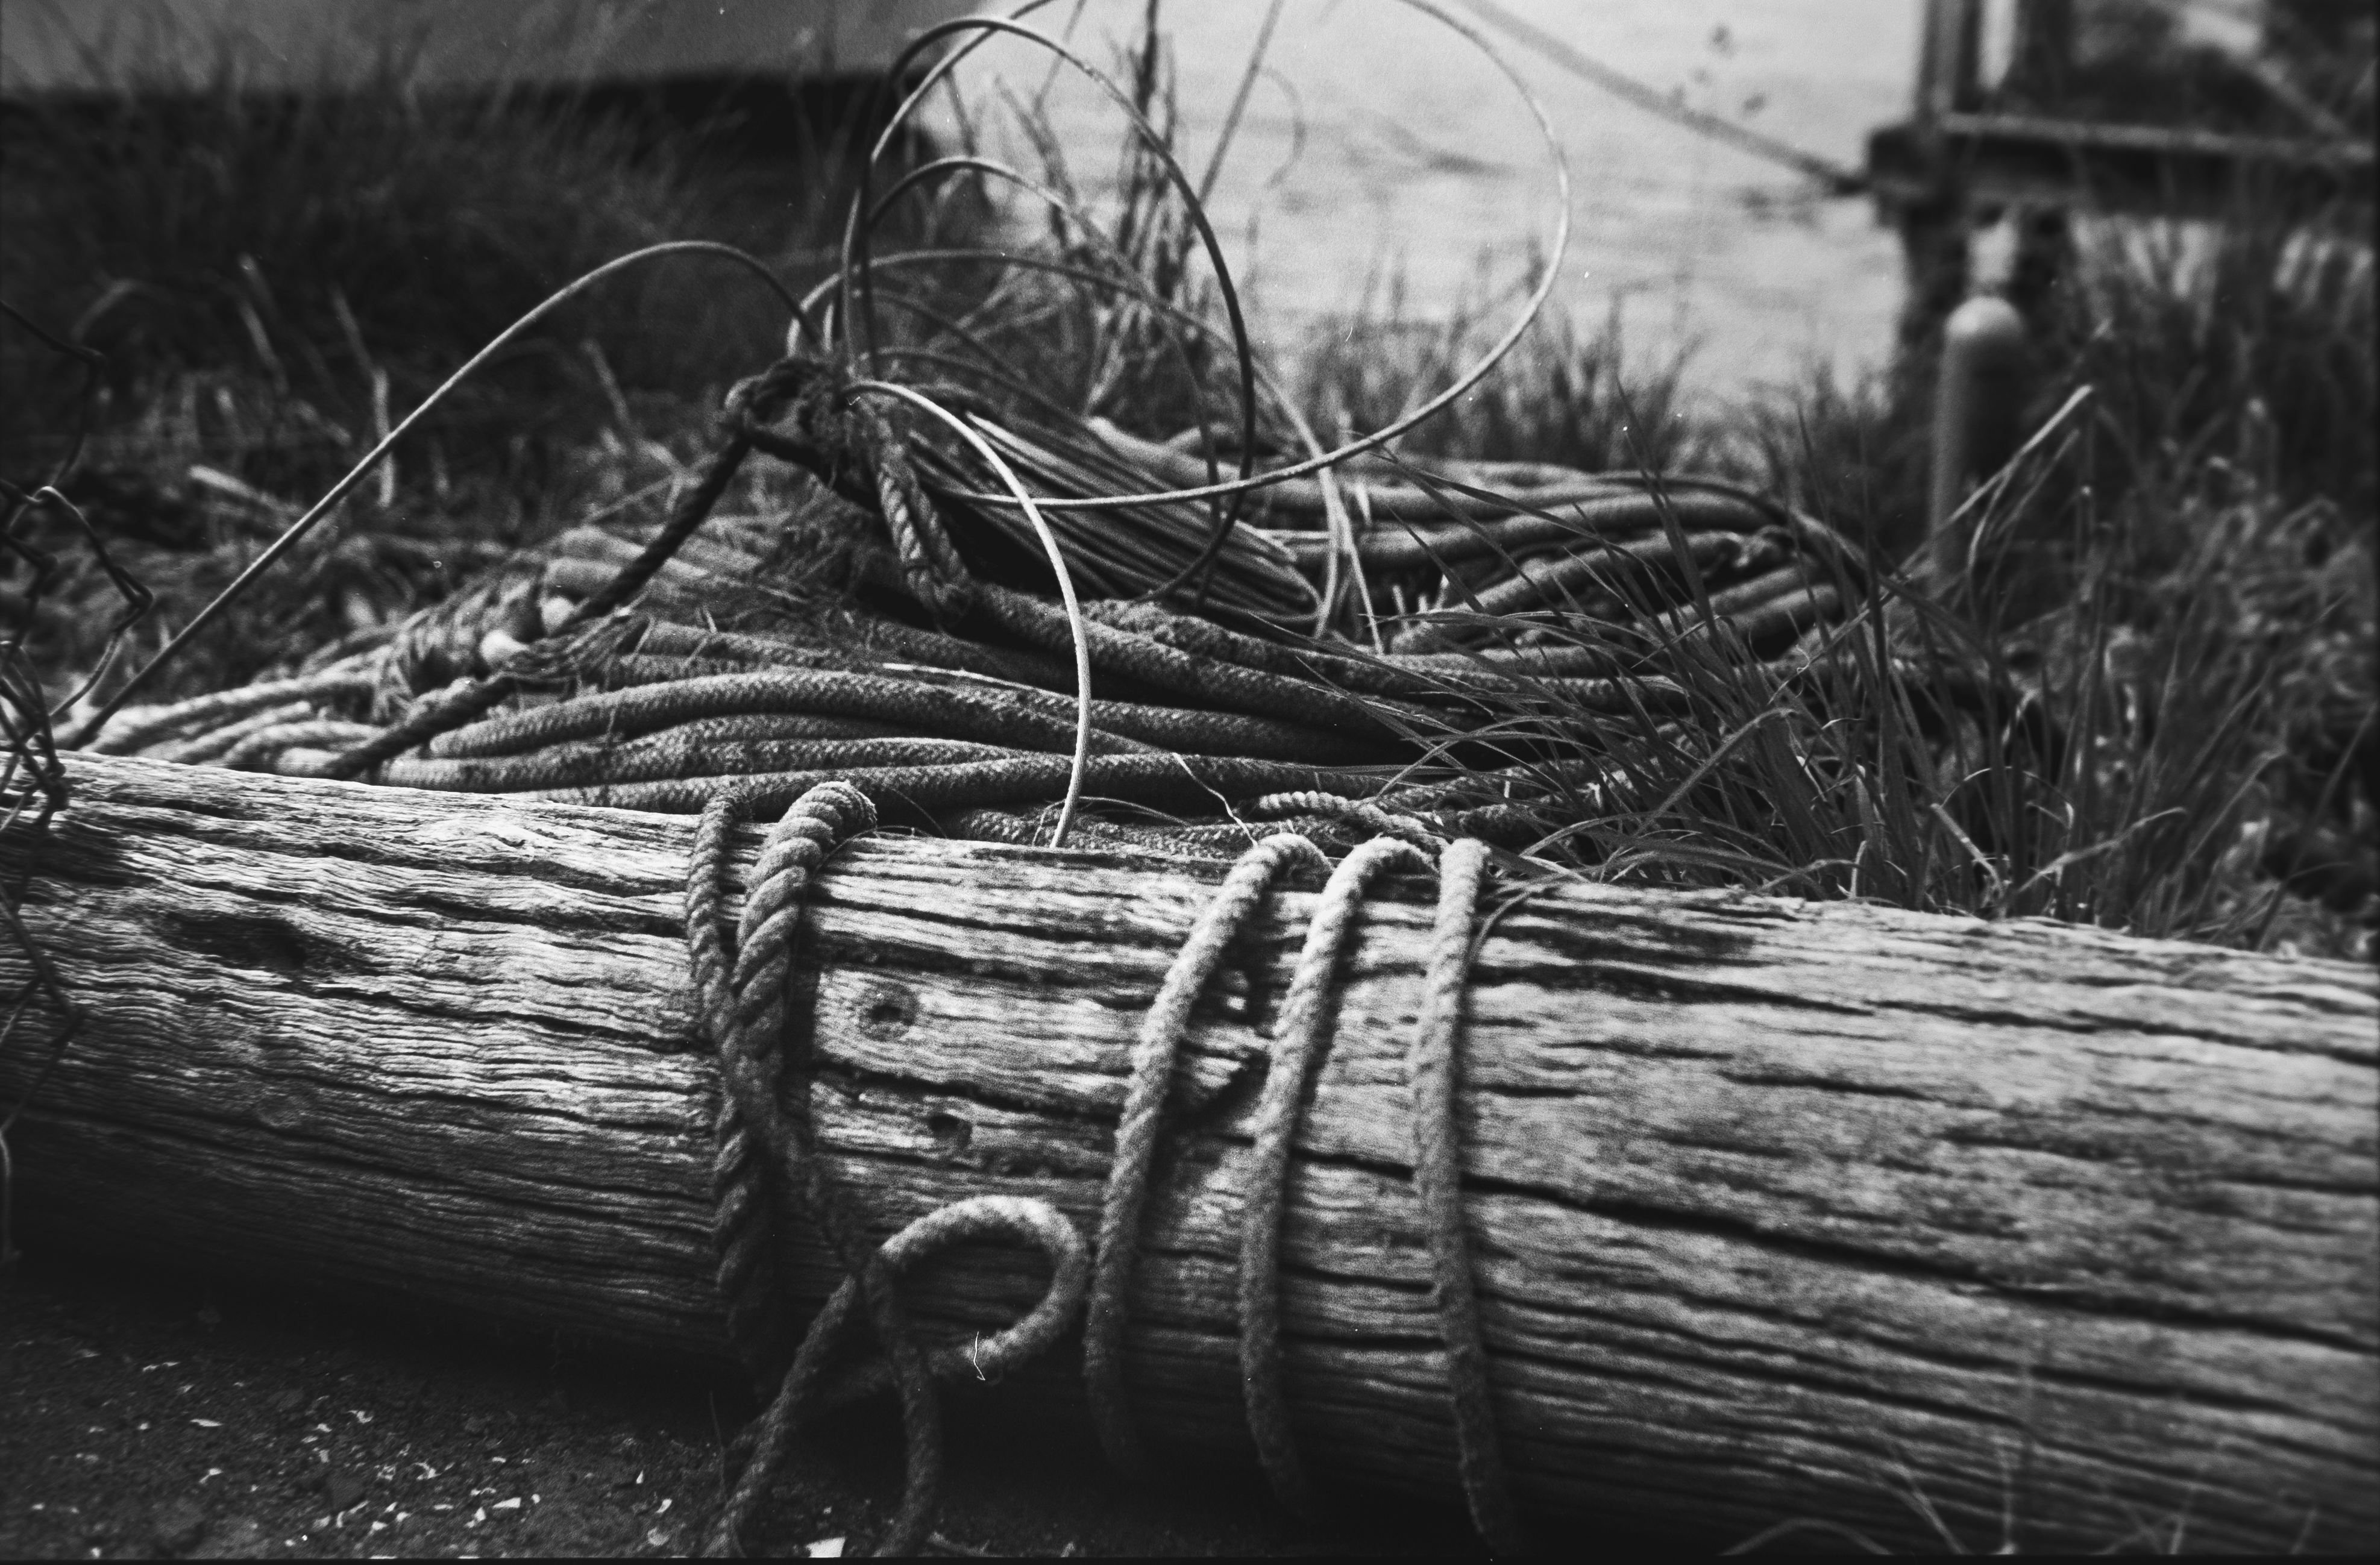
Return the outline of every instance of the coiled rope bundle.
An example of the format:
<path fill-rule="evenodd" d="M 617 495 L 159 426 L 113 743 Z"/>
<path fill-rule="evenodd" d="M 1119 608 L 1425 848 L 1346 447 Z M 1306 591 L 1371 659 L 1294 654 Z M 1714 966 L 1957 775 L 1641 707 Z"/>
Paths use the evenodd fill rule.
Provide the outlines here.
<path fill-rule="evenodd" d="M 1374 600 L 1409 607 L 1378 648 L 1292 633 L 1226 604 L 1094 597 L 1071 616 L 1000 545 L 981 506 L 929 491 L 910 455 L 921 447 L 816 360 L 794 358 L 735 389 L 715 453 L 690 473 L 667 518 L 641 540 L 584 525 L 408 621 L 381 641 L 279 680 L 115 716 L 91 747 L 243 769 L 687 813 L 723 795 L 770 813 L 829 779 L 860 787 L 892 820 L 953 835 L 1030 842 L 1047 831 L 1046 807 L 1074 787 L 1099 803 L 1075 824 L 1087 838 L 1223 857 L 1256 839 L 1246 807 L 1277 795 L 1361 800 L 1517 846 L 1561 824 L 1544 797 L 1548 763 L 1609 782 L 1626 773 L 1625 756 L 1524 752 L 1494 736 L 1514 710 L 1573 710 L 1659 725 L 1688 705 L 1672 668 L 1682 644 L 1708 643 L 1750 678 L 1836 615 L 1864 562 L 1824 526 L 1717 481 L 1599 478 L 1536 467 L 1446 464 L 1426 473 L 1377 461 L 1347 479 L 1375 520 L 1341 560 Z M 1257 534 L 1305 579 L 1329 568 L 1320 486 L 1293 479 L 1266 491 Z M 799 468 L 812 479 L 772 514 L 713 515 L 756 449 Z M 1106 430 L 1100 438 L 1154 482 L 1176 481 L 1188 456 Z M 1291 825 L 1351 846 L 1337 813 L 1308 811 Z M 1087 724 L 1076 666 L 1091 673 Z"/>

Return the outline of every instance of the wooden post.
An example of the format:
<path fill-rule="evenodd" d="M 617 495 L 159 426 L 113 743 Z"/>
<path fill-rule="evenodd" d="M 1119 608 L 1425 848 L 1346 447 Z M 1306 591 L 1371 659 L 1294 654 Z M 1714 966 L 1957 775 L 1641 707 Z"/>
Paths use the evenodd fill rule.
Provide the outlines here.
<path fill-rule="evenodd" d="M 1982 0 L 1930 0 L 1921 39 L 1925 55 L 1921 64 L 1919 97 L 1915 111 L 1921 120 L 1933 119 L 1949 113 L 1970 112 L 1979 105 L 1981 91 Z"/>
<path fill-rule="evenodd" d="M 1896 219 L 1903 249 L 1906 294 L 1898 332 L 1903 355 L 1924 355 L 1937 340 L 1941 323 L 1969 291 L 1971 276 L 1969 215 L 1963 182 L 1945 154 L 1938 123 L 1946 114 L 1971 112 L 1980 101 L 1981 0 L 1928 0 L 1922 29 L 1912 127 L 1931 165 L 1929 188 L 1923 195 L 1899 200 Z"/>
<path fill-rule="evenodd" d="M 1494 925 L 1469 986 L 1458 1106 L 1465 1208 L 1507 1459 L 1533 1512 L 1655 1523 L 1682 1547 L 1725 1545 L 1782 1517 L 1824 1516 L 1903 1547 L 1940 1547 L 1918 1499 L 1971 1547 L 2074 1549 L 2179 1535 L 2207 1548 L 2368 1550 L 2380 1541 L 2380 1180 L 2374 1148 L 2379 1010 L 2369 968 L 2119 937 L 2094 929 L 1578 884 L 1546 891 Z M 690 1010 L 680 919 L 692 819 L 71 757 L 72 804 L 47 832 L 0 835 L 0 867 L 91 1019 L 12 1134 L 26 1240 L 401 1297 L 653 1349 L 719 1355 L 707 1174 L 716 1081 Z M 878 1234 L 968 1194 L 1042 1196 L 1091 1233 L 1135 1026 L 1216 876 L 1169 861 L 883 837 L 839 852 L 806 914 L 799 988 L 816 1125 L 833 1171 Z M 1426 886 L 1367 905 L 1293 1170 L 1283 1254 L 1289 1392 L 1309 1463 L 1339 1480 L 1451 1489 L 1452 1442 L 1411 1166 L 1405 1061 L 1434 912 Z M 1232 1298 L 1253 1106 L 1269 1025 L 1315 896 L 1283 892 L 1197 1014 L 1148 1213 L 1126 1353 L 1142 1428 L 1174 1446 L 1244 1451 Z M 989 1248 L 934 1263 L 905 1285 L 926 1328 L 961 1340 L 1012 1319 L 1039 1290 L 1038 1258 Z M 1073 1406 L 1077 1365 L 1065 1352 L 997 1393 Z M 0 1057 L 0 1103 L 24 1093 L 42 1062 L 19 1044 Z M 801 1241 L 795 1291 L 814 1303 L 833 1278 Z M 0 947 L 0 983 L 23 980 L 22 959 Z"/>
<path fill-rule="evenodd" d="M 2066 112 L 2073 71 L 2077 19 L 2074 0 L 2016 0 L 2010 67 L 1998 93 L 2002 103 L 2039 115 L 2057 116 Z M 2065 203 L 2052 200 L 2019 204 L 2010 215 L 2016 249 L 2004 295 L 2036 334 L 2047 327 L 2053 299 L 2072 263 L 2072 237 Z"/>
<path fill-rule="evenodd" d="M 1970 516 L 1954 523 L 1954 516 L 1978 482 L 1998 471 L 2016 452 L 2026 394 L 2027 346 L 2023 320 L 2007 301 L 1987 295 L 1963 302 L 1945 322 L 1934 404 L 1930 479 L 1928 568 L 1937 586 L 1947 586 L 1966 576 L 1976 518 Z"/>
<path fill-rule="evenodd" d="M 2063 111 L 2070 88 L 2076 38 L 2075 0 L 2016 0 L 2010 74 L 2002 91 L 2025 102 L 2038 112 L 2055 114 Z"/>

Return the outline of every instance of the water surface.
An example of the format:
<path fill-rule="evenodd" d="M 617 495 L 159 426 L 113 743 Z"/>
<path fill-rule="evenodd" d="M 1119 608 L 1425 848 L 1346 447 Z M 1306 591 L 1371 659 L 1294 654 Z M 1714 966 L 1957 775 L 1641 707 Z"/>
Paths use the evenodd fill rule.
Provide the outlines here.
<path fill-rule="evenodd" d="M 1543 248 L 1556 209 L 1548 161 L 1533 119 L 1499 70 L 1456 31 L 1394 0 L 1288 0 L 1211 205 L 1232 262 L 1274 341 L 1290 340 L 1322 318 L 1381 301 L 1401 279 L 1407 314 L 1436 318 L 1505 297 Z M 1864 199 L 1825 199 L 1806 178 L 1632 106 L 1486 28 L 1545 105 L 1572 163 L 1573 236 L 1556 298 L 1585 326 L 1617 312 L 1633 360 L 1689 351 L 1688 380 L 1703 395 L 1731 395 L 1822 362 L 1849 374 L 1886 355 L 1901 289 L 1898 243 Z M 1920 7 L 1908 0 L 1508 0 L 1508 9 L 1657 90 L 1853 166 L 1869 129 L 1906 112 Z M 1174 44 L 1184 164 L 1203 169 L 1266 11 L 1265 0 L 1175 0 L 1160 12 Z M 1074 176 L 1087 188 L 1111 182 L 1123 120 L 1100 94 L 1067 75 L 1051 85 L 1045 103 Z M 1000 84 L 1029 101 L 1048 75 L 1037 50 L 1005 39 L 987 46 L 963 68 L 978 99 Z M 1088 0 L 1073 32 L 1092 60 L 1110 65 L 1141 17 L 1139 4 Z M 1061 4 L 1035 19 L 1059 30 L 1077 8 Z"/>

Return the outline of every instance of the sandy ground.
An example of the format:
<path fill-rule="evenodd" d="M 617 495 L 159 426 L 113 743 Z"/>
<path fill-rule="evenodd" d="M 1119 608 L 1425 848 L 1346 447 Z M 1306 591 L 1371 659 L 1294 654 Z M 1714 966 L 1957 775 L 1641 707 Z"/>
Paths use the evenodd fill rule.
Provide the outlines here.
<path fill-rule="evenodd" d="M 38 1243 L 0 1278 L 0 1559 L 564 1555 L 670 1556 L 696 1549 L 722 1492 L 723 1440 L 752 1410 L 747 1392 L 724 1373 L 678 1363 L 620 1363 L 553 1341 L 218 1279 L 156 1275 L 46 1252 Z M 1476 1548 L 1460 1513 L 1375 1495 L 1350 1496 L 1329 1524 L 1303 1524 L 1280 1510 L 1253 1472 L 1185 1467 L 1142 1489 L 1111 1476 L 1086 1430 L 1020 1424 L 1014 1404 L 955 1398 L 936 1552 L 953 1555 L 1255 1554 L 1466 1552 Z M 897 1426 L 883 1409 L 840 1414 L 797 1448 L 752 1541 L 773 1554 L 844 1540 L 856 1549 L 889 1515 L 900 1481 Z"/>

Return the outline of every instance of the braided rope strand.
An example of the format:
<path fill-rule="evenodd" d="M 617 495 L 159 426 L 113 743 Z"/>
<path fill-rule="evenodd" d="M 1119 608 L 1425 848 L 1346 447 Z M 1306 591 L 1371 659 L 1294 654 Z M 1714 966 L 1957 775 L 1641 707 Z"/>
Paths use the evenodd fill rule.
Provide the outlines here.
<path fill-rule="evenodd" d="M 926 1532 L 941 1464 L 939 1397 L 876 1248 L 862 1240 L 815 1150 L 806 1112 L 784 1113 L 779 1106 L 783 1058 L 777 1045 L 784 1025 L 793 935 L 803 892 L 833 843 L 852 831 L 874 826 L 874 808 L 865 795 L 844 782 L 825 782 L 801 795 L 770 831 L 747 894 L 727 983 L 732 1001 L 717 1034 L 722 1077 L 745 1121 L 759 1128 L 786 1182 L 801 1198 L 807 1215 L 846 1272 L 857 1278 L 868 1321 L 893 1367 L 905 1436 L 905 1474 L 901 1504 L 880 1547 L 887 1553 L 912 1552 Z M 737 1487 L 739 1521 L 757 1501 L 771 1474 L 766 1468 L 748 1462 Z M 822 1347 L 797 1353 L 787 1380 L 795 1404 L 816 1374 Z"/>
<path fill-rule="evenodd" d="M 1139 1228 L 1162 1109 L 1194 1003 L 1278 876 L 1300 861 L 1319 867 L 1327 862 L 1309 839 L 1283 831 L 1264 839 L 1241 856 L 1195 926 L 1163 979 L 1137 1037 L 1100 1213 L 1097 1264 L 1085 1328 L 1085 1372 L 1095 1425 L 1107 1456 L 1119 1470 L 1136 1476 L 1146 1471 L 1146 1454 L 1130 1413 L 1123 1380 L 1123 1344 Z"/>
<path fill-rule="evenodd" d="M 791 1112 L 783 1102 L 787 1061 L 781 1041 L 786 1021 L 795 936 L 806 891 L 836 842 L 875 825 L 868 796 L 844 782 L 827 782 L 801 795 L 770 831 L 754 869 L 731 952 L 722 916 L 724 863 L 743 807 L 724 795 L 705 806 L 687 877 L 687 938 L 694 985 L 720 1063 L 722 1089 L 713 1171 L 722 1288 L 728 1295 L 731 1337 L 756 1368 L 782 1361 L 776 1276 L 767 1252 L 773 1182 L 793 1192 L 847 1275 L 803 1337 L 747 1442 L 748 1454 L 709 1537 L 710 1553 L 735 1552 L 803 1415 L 889 1384 L 901 1401 L 905 1476 L 899 1509 L 878 1546 L 883 1554 L 913 1553 L 925 1540 L 941 1479 L 941 1432 L 935 1380 L 970 1369 L 981 1375 L 1037 1354 L 1062 1334 L 1079 1308 L 1089 1268 L 1079 1235 L 1047 1202 L 990 1197 L 954 1203 L 911 1224 L 882 1246 L 867 1244 L 819 1156 L 803 1094 L 795 1090 Z M 898 1272 L 931 1252 L 964 1240 L 1004 1236 L 1037 1245 L 1050 1258 L 1053 1273 L 1042 1302 L 1019 1323 L 972 1351 L 927 1354 L 919 1346 L 893 1290 Z M 880 1365 L 820 1390 L 829 1358 L 863 1314 L 883 1356 Z"/>
<path fill-rule="evenodd" d="M 1489 1390 L 1488 1364 L 1461 1205 L 1461 1169 L 1455 1113 L 1457 1055 L 1475 916 L 1488 860 L 1487 845 L 1474 838 L 1449 843 L 1439 859 L 1440 884 L 1423 1003 L 1408 1052 L 1415 1182 L 1430 1252 L 1432 1284 L 1447 1360 L 1447 1378 L 1456 1425 L 1460 1478 L 1473 1523 L 1494 1553 L 1520 1552 L 1526 1547 L 1513 1510 Z"/>
<path fill-rule="evenodd" d="M 1268 794 L 1243 806 L 1244 813 L 1262 819 L 1299 815 L 1318 815 L 1331 818 L 1374 833 L 1408 842 L 1426 852 L 1437 852 L 1442 840 L 1416 817 L 1391 812 L 1373 803 L 1317 790 Z"/>
<path fill-rule="evenodd" d="M 1372 880 L 1395 867 L 1427 869 L 1430 860 L 1411 843 L 1383 836 L 1361 844 L 1335 868 L 1320 898 L 1291 982 L 1279 1035 L 1257 1110 L 1238 1275 L 1239 1349 L 1247 1420 L 1269 1479 L 1281 1501 L 1299 1515 L 1313 1516 L 1319 1508 L 1296 1450 L 1282 1379 L 1279 1257 L 1291 1149 L 1307 1089 L 1330 1025 L 1329 991 L 1362 897 Z"/>
<path fill-rule="evenodd" d="M 896 1369 L 908 1462 L 902 1507 L 885 1541 L 888 1550 L 911 1549 L 922 1534 L 940 1469 L 939 1425 L 931 1386 L 897 1306 L 870 1249 L 857 1243 L 811 1146 L 805 1115 L 783 1112 L 779 1094 L 783 1061 L 778 1043 L 784 1022 L 793 932 L 803 892 L 833 841 L 874 823 L 873 808 L 865 796 L 844 783 L 826 783 L 802 795 L 770 832 L 747 895 L 731 957 L 720 913 L 725 855 L 741 811 L 732 799 L 717 799 L 705 808 L 689 872 L 687 937 L 695 984 L 720 1064 L 722 1104 L 715 1130 L 714 1178 L 732 1189 L 714 1231 L 722 1252 L 722 1283 L 744 1285 L 738 1349 L 765 1362 L 769 1339 L 751 1318 L 772 1302 L 756 1291 L 762 1273 L 753 1254 L 768 1207 L 764 1169 L 771 1169 L 796 1195 L 846 1271 L 862 1277 L 870 1322 Z M 766 1487 L 771 1469 L 747 1461 L 722 1524 L 729 1543 Z M 798 1350 L 788 1379 L 805 1386 L 815 1371 Z"/>
<path fill-rule="evenodd" d="M 731 1343 L 748 1369 L 763 1383 L 784 1361 L 783 1311 L 771 1243 L 771 1214 L 782 1207 L 785 1193 L 773 1189 L 769 1149 L 723 1082 L 715 1120 L 711 1187 L 714 1204 L 712 1235 Z M 721 797 L 705 809 L 698 826 L 685 904 L 691 976 L 702 1016 L 723 1016 L 733 1005 L 728 982 L 727 938 L 722 920 L 724 860 L 739 816 L 733 799 Z"/>

